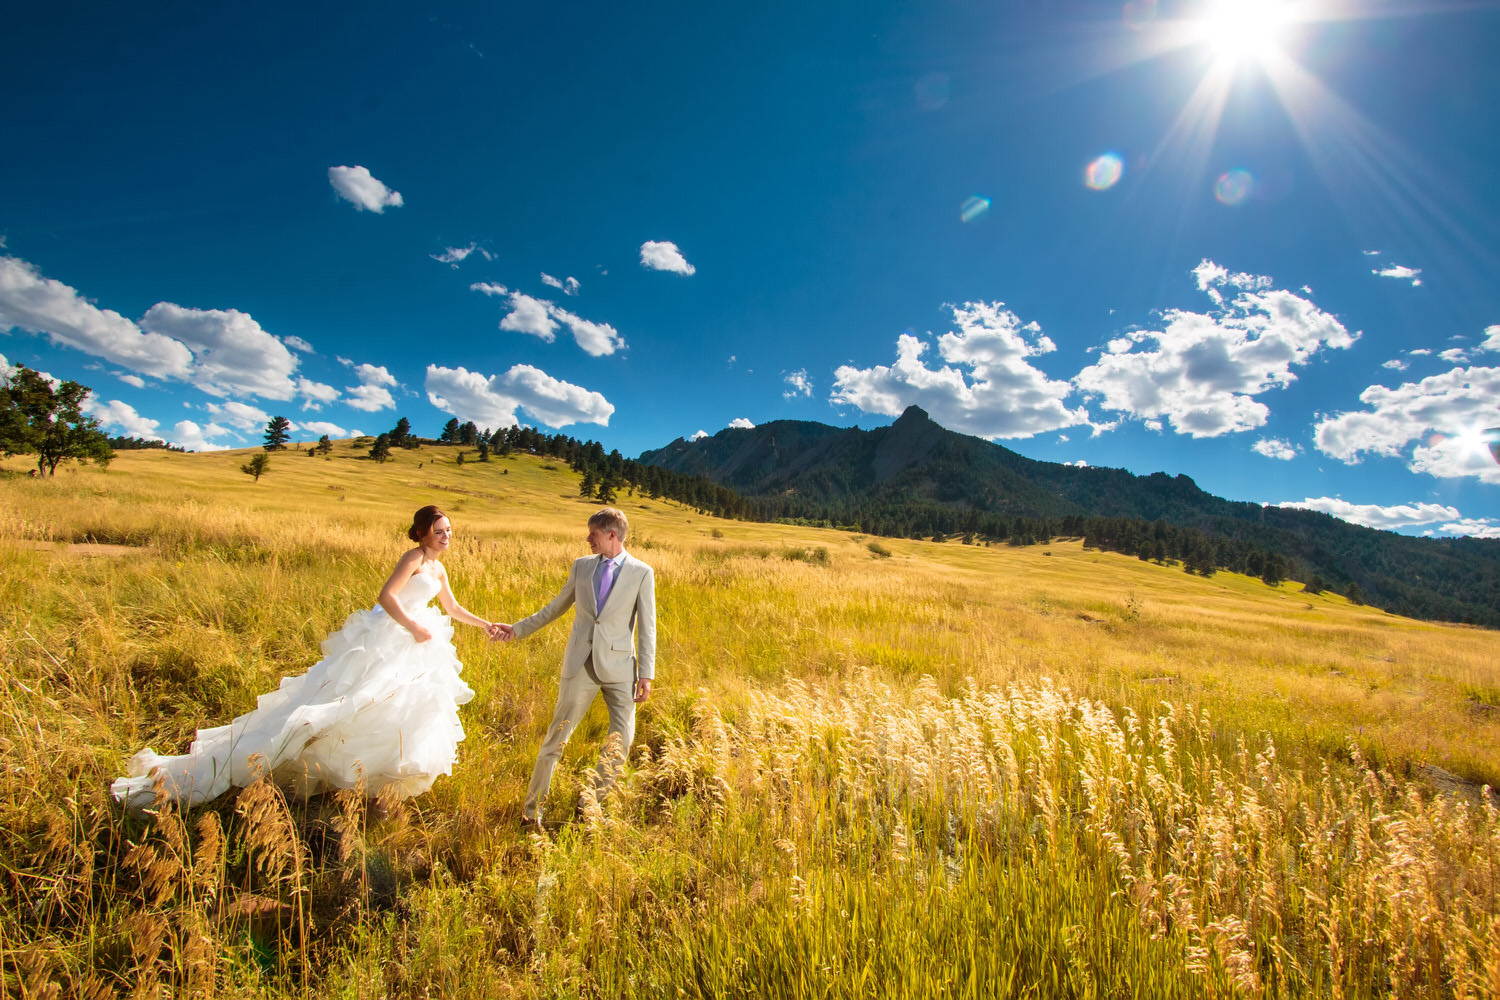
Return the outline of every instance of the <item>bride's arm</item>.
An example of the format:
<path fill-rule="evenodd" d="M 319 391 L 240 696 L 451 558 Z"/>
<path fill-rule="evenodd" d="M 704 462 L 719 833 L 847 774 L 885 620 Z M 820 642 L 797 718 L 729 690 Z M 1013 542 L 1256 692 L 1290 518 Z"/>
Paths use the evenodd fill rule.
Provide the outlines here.
<path fill-rule="evenodd" d="M 483 628 L 489 631 L 494 624 L 470 612 L 458 603 L 451 590 L 445 568 L 440 566 L 439 571 L 440 588 L 439 595 L 439 601 L 450 617 L 457 621 Z"/>
<path fill-rule="evenodd" d="M 413 620 L 402 607 L 396 596 L 402 589 L 419 567 L 422 554 L 421 548 L 417 548 L 410 551 L 401 557 L 392 573 L 383 586 L 378 597 L 378 603 L 392 619 L 409 631 L 418 642 L 424 642 L 431 638 L 431 632 Z"/>

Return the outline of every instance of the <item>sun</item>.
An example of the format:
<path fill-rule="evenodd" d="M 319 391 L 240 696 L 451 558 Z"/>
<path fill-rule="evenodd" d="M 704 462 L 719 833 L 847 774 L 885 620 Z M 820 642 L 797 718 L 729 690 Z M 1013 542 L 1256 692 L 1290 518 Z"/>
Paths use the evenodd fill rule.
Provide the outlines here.
<path fill-rule="evenodd" d="M 1220 61 L 1237 62 L 1248 60 L 1264 61 L 1278 52 L 1281 30 L 1290 20 L 1288 5 L 1284 0 L 1209 0 L 1208 8 L 1198 25 L 1201 40 L 1213 50 Z"/>

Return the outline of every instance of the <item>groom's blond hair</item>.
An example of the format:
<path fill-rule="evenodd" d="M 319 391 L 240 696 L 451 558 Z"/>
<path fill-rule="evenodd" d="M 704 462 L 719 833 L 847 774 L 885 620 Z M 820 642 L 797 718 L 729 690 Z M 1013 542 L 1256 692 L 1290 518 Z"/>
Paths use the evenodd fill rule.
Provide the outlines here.
<path fill-rule="evenodd" d="M 619 541 L 623 544 L 628 534 L 629 528 L 628 521 L 623 511 L 612 507 L 607 507 L 601 509 L 589 517 L 588 522 L 589 527 L 607 531 L 613 531 Z"/>

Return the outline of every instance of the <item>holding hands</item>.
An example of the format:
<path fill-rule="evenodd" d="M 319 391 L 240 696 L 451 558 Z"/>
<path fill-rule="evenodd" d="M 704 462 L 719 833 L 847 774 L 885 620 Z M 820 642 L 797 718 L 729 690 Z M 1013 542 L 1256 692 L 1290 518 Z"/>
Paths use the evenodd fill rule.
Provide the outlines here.
<path fill-rule="evenodd" d="M 495 641 L 508 642 L 514 640 L 514 630 L 512 625 L 503 623 L 492 623 L 487 627 L 487 631 L 490 641 Z"/>

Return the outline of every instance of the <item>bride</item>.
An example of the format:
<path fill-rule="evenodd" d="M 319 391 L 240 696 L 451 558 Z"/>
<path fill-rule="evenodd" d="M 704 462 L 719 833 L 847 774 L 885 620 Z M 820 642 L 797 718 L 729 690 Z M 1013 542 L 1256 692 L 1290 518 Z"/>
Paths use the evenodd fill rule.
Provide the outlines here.
<path fill-rule="evenodd" d="M 213 799 L 233 785 L 245 786 L 267 769 L 277 783 L 306 797 L 329 788 L 363 787 L 371 798 L 389 788 L 402 799 L 426 792 L 439 774 L 450 774 L 463 733 L 456 709 L 475 693 L 460 679 L 461 666 L 452 643 L 453 620 L 484 628 L 493 635 L 498 627 L 469 612 L 455 601 L 440 556 L 449 548 L 453 532 L 448 518 L 433 504 L 416 511 L 408 535 L 418 546 L 403 555 L 380 591 L 376 608 L 351 613 L 340 630 L 322 642 L 324 658 L 301 676 L 282 679 L 279 689 L 259 697 L 257 708 L 224 726 L 199 730 L 186 755 L 161 756 L 148 747 L 131 758 L 124 776 L 111 785 L 112 796 L 130 810 L 151 806 L 160 782 L 167 796 L 189 807 Z M 448 615 L 428 605 L 435 596 Z"/>

